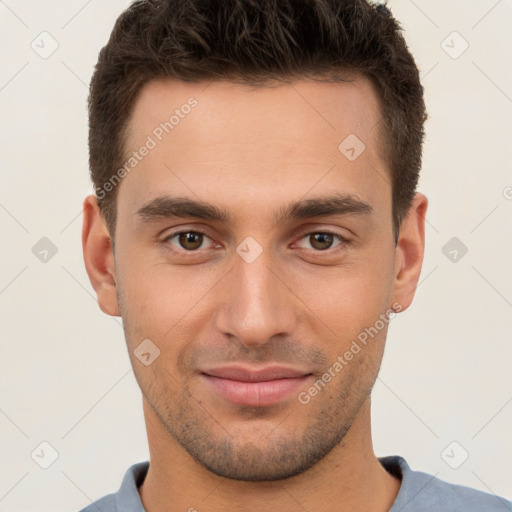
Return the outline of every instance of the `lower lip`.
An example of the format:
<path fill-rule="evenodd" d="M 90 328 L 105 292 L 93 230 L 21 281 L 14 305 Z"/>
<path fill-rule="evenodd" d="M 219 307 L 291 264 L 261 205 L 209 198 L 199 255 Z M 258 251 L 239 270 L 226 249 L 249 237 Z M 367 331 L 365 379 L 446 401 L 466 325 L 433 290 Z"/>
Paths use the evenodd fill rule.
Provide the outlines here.
<path fill-rule="evenodd" d="M 213 387 L 215 391 L 234 404 L 250 406 L 266 406 L 276 404 L 301 387 L 312 375 L 295 378 L 287 378 L 261 382 L 245 382 L 221 378 L 203 374 L 203 376 L 209 384 Z"/>

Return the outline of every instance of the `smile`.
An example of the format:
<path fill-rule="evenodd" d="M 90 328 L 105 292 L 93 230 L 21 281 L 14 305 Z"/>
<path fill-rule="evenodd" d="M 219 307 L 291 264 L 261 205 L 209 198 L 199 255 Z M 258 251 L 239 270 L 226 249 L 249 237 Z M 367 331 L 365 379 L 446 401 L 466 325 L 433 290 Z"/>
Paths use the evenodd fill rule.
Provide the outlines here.
<path fill-rule="evenodd" d="M 291 394 L 295 392 L 310 379 L 311 374 L 288 368 L 272 367 L 257 371 L 252 371 L 239 367 L 227 367 L 219 369 L 209 370 L 202 373 L 202 377 L 206 383 L 213 391 L 232 403 L 239 405 L 254 406 L 267 406 L 275 404 L 283 400 Z"/>

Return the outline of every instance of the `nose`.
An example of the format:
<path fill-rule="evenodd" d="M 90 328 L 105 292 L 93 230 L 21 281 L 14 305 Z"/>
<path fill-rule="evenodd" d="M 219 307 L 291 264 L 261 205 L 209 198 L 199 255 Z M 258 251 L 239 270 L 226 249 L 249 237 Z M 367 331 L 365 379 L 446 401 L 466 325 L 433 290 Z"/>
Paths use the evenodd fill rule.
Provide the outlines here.
<path fill-rule="evenodd" d="M 297 301 L 290 286 L 286 281 L 286 276 L 279 271 L 280 267 L 277 261 L 271 257 L 270 250 L 264 250 L 254 261 L 249 262 L 240 257 L 238 253 L 234 254 L 234 267 L 228 274 L 228 280 L 225 284 L 227 298 L 220 307 L 217 317 L 217 328 L 225 335 L 230 335 L 235 337 L 247 347 L 253 347 L 264 344 L 273 337 L 279 335 L 289 336 L 295 327 L 297 319 L 296 305 Z"/>

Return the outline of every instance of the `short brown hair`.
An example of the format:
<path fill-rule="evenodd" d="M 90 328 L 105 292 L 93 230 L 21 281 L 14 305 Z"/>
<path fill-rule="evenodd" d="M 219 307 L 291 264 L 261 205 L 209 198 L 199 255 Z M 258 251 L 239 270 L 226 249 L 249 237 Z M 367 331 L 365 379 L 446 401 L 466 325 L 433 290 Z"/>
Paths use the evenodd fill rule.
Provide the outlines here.
<path fill-rule="evenodd" d="M 415 193 L 419 176 L 425 121 L 427 116 L 417 67 L 401 33 L 402 29 L 385 5 L 372 4 L 365 0 L 137 0 L 118 17 L 106 46 L 101 49 L 90 85 L 89 105 L 89 159 L 91 176 L 101 210 L 112 238 L 115 232 L 117 187 L 103 187 L 126 160 L 127 126 L 138 94 L 144 85 L 153 79 L 170 78 L 194 82 L 205 80 L 229 80 L 236 83 L 261 86 L 272 81 L 286 82 L 303 78 L 336 82 L 346 81 L 342 72 L 355 71 L 370 79 L 378 92 L 382 113 L 380 131 L 383 137 L 383 150 L 391 173 L 393 230 L 396 244 L 401 223 L 408 211 Z"/>

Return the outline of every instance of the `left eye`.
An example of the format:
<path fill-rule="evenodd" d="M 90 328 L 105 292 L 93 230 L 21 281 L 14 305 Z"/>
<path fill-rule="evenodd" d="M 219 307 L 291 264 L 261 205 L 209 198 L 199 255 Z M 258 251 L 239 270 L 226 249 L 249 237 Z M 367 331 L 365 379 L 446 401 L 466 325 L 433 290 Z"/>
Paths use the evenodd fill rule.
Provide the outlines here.
<path fill-rule="evenodd" d="M 340 235 L 334 233 L 328 232 L 313 232 L 308 234 L 301 238 L 301 240 L 308 239 L 315 250 L 323 251 L 331 248 L 333 243 L 334 238 L 338 238 L 340 241 L 340 243 L 336 245 L 341 245 L 343 242 L 348 243 L 346 239 Z"/>

